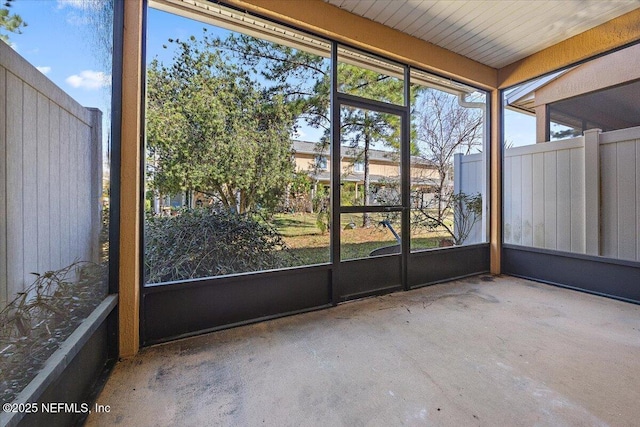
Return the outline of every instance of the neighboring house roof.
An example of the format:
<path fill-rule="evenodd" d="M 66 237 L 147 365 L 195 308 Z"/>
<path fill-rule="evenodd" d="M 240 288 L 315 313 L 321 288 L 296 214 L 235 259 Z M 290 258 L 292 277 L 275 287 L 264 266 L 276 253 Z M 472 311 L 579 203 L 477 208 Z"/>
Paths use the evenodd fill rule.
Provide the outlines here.
<path fill-rule="evenodd" d="M 535 91 L 544 86 L 569 71 L 569 69 L 546 75 L 545 76 L 519 86 L 507 92 L 505 96 L 506 102 L 506 108 L 530 114 L 535 114 Z"/>
<path fill-rule="evenodd" d="M 560 72 L 557 72 L 522 85 L 506 94 L 506 108 L 534 115 L 536 107 L 548 105 L 552 108 L 551 121 L 580 128 L 582 123 L 589 123 L 589 127 L 594 126 L 605 130 L 611 130 L 632 127 L 640 125 L 640 63 L 640 45 L 634 45 Z"/>
<path fill-rule="evenodd" d="M 435 186 L 440 184 L 436 179 L 430 178 L 420 178 L 412 177 L 412 185 Z M 310 170 L 309 174 L 314 180 L 321 182 L 330 182 L 331 176 L 330 171 L 322 171 L 315 173 Z M 364 178 L 364 173 L 350 173 L 341 176 L 341 182 L 357 182 L 362 183 Z M 373 184 L 383 184 L 393 179 L 397 179 L 400 177 L 394 177 L 372 174 L 369 181 Z"/>

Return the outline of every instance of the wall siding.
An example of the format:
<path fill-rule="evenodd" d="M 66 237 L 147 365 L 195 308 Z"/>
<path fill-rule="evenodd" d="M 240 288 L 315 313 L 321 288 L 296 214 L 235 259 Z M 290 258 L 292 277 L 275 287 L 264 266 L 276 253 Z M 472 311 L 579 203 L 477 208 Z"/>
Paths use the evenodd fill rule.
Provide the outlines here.
<path fill-rule="evenodd" d="M 76 260 L 95 261 L 96 229 L 101 226 L 99 216 L 92 213 L 94 205 L 100 202 L 100 189 L 91 188 L 95 173 L 101 173 L 101 134 L 92 131 L 92 124 L 102 119 L 100 111 L 83 108 L 7 46 L 1 46 L 0 75 L 0 133 L 2 137 L 0 143 L 0 234 L 0 305 L 4 305 L 35 280 L 33 274 L 61 268 Z"/>

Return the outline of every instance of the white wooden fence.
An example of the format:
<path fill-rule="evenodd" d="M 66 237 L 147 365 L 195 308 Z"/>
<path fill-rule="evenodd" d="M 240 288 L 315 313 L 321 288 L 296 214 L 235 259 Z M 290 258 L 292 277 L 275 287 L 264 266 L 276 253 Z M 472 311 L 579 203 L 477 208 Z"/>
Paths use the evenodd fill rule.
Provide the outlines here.
<path fill-rule="evenodd" d="M 87 109 L 81 106 L 4 43 L 0 42 L 0 152 L 0 307 L 34 281 L 33 271 L 40 273 L 69 265 L 75 260 L 98 261 L 98 235 L 101 225 L 100 200 L 102 189 L 101 111 L 94 109 Z"/>
<path fill-rule="evenodd" d="M 602 133 L 598 130 L 587 131 L 583 137 L 513 148 L 505 150 L 504 163 L 503 233 L 505 243 L 596 255 L 620 259 L 640 261 L 640 127 Z M 461 189 L 467 193 L 474 190 L 477 183 L 483 182 L 475 166 L 466 160 L 478 161 L 473 155 L 461 159 Z"/>
<path fill-rule="evenodd" d="M 503 230 L 505 243 L 583 253 L 585 252 L 585 216 L 584 137 L 568 140 L 514 148 L 505 150 L 504 163 Z"/>
<path fill-rule="evenodd" d="M 600 134 L 598 154 L 600 158 L 601 212 L 601 235 L 600 246 L 601 254 L 608 257 L 640 261 L 640 127 L 627 129 Z"/>
<path fill-rule="evenodd" d="M 471 244 L 475 243 L 486 242 L 487 221 L 488 217 L 487 202 L 485 195 L 486 179 L 486 165 L 483 152 L 469 155 L 454 154 L 454 193 L 458 194 L 461 193 L 472 196 L 478 194 L 483 195 L 482 213 L 482 217 L 473 227 L 463 244 Z"/>

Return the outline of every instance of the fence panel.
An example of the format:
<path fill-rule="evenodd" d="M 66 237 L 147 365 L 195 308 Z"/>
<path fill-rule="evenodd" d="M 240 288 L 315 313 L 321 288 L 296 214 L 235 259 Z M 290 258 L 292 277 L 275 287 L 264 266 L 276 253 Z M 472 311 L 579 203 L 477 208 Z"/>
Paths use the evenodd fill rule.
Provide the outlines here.
<path fill-rule="evenodd" d="M 510 200 L 510 216 L 504 218 L 504 228 L 511 231 L 508 240 L 505 231 L 505 242 L 515 244 L 583 253 L 585 249 L 584 238 L 584 186 L 583 182 L 584 158 L 583 137 L 570 140 L 519 147 L 505 150 L 505 161 L 511 164 L 510 176 L 505 176 L 505 200 Z"/>
<path fill-rule="evenodd" d="M 0 241 L 0 305 L 2 306 L 35 280 L 32 272 L 40 273 L 64 267 L 76 260 L 97 261 L 97 231 L 101 226 L 99 210 L 95 210 L 101 196 L 101 185 L 95 185 L 102 177 L 101 132 L 91 132 L 94 127 L 101 129 L 101 112 L 81 106 L 5 44 L 0 43 L 0 86 L 7 89 L 0 93 L 0 133 L 6 136 L 0 143 L 0 228 L 7 231 Z"/>
<path fill-rule="evenodd" d="M 601 194 L 602 206 L 601 219 L 602 223 L 601 246 L 601 252 L 603 256 L 628 260 L 640 261 L 640 127 L 604 133 L 600 134 L 601 184 Z"/>
<path fill-rule="evenodd" d="M 503 235 L 505 243 L 578 253 L 586 253 L 619 259 L 640 261 L 640 127 L 602 133 L 598 130 L 587 131 L 584 137 L 506 149 L 504 158 Z M 475 191 L 474 183 L 482 182 L 475 168 L 477 158 L 473 156 L 463 156 L 459 163 L 464 170 L 458 175 L 462 177 L 461 190 L 468 193 Z M 585 144 L 589 146 L 588 157 Z"/>
<path fill-rule="evenodd" d="M 480 153 L 463 156 L 460 156 L 459 163 L 460 170 L 456 175 L 459 179 L 460 183 L 454 183 L 455 190 L 469 195 L 483 194 L 484 167 L 483 154 Z M 464 243 L 467 244 L 479 243 L 484 241 L 482 230 L 484 229 L 487 220 L 484 211 L 482 218 L 474 225 Z"/>

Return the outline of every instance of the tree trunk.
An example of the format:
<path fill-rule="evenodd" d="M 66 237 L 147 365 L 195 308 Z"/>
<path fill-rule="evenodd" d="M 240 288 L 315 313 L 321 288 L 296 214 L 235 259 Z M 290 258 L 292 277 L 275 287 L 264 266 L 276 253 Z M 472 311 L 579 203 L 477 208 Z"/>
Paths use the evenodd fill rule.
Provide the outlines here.
<path fill-rule="evenodd" d="M 369 133 L 366 128 L 364 134 L 365 139 L 364 156 L 364 175 L 363 198 L 364 196 L 363 206 L 369 206 L 370 188 L 369 156 L 370 141 L 370 137 Z M 363 215 L 363 227 L 367 228 L 371 226 L 371 218 L 369 213 L 365 212 Z"/>

